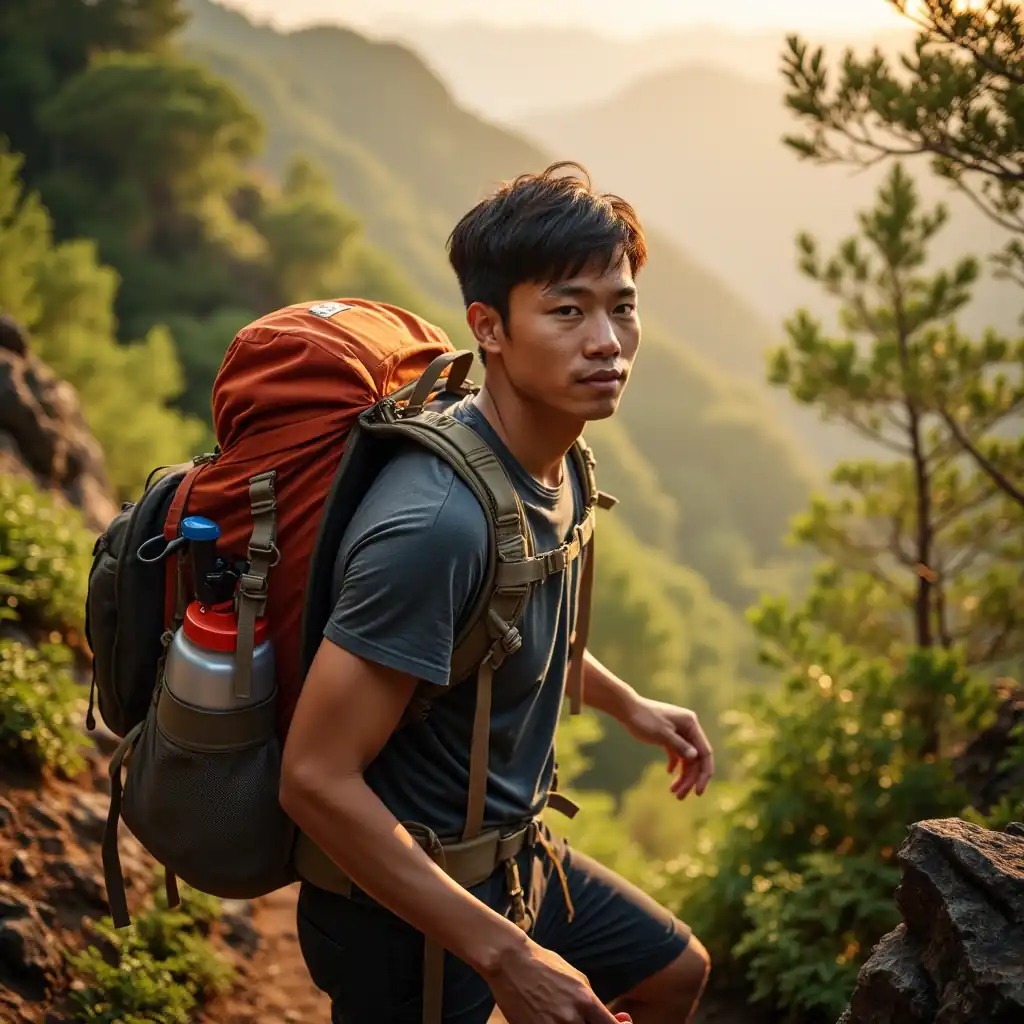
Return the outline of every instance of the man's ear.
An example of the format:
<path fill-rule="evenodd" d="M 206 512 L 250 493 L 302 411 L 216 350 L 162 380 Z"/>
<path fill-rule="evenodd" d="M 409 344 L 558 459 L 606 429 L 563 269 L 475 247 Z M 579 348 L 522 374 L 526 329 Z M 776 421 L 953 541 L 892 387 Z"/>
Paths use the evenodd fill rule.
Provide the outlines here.
<path fill-rule="evenodd" d="M 467 323 L 479 347 L 486 357 L 499 352 L 502 346 L 507 340 L 502 319 L 497 310 L 493 307 L 480 302 L 474 302 L 467 309 Z"/>

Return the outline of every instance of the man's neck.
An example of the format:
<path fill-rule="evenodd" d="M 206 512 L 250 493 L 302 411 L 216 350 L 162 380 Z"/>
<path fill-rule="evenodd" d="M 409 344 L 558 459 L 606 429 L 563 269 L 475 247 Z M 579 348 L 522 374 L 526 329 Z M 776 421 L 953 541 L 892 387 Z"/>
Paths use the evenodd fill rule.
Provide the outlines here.
<path fill-rule="evenodd" d="M 556 488 L 562 483 L 564 457 L 581 434 L 584 423 L 578 420 L 567 420 L 552 413 L 550 409 L 528 404 L 517 394 L 497 392 L 485 384 L 472 401 L 515 458 L 531 476 L 544 486 Z"/>

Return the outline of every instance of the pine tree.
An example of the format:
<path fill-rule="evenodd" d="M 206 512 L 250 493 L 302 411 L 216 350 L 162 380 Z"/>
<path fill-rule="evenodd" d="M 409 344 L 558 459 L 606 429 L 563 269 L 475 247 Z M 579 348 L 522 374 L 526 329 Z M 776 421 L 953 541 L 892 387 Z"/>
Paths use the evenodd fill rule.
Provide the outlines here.
<path fill-rule="evenodd" d="M 807 132 L 785 140 L 802 156 L 823 163 L 841 162 L 864 165 L 886 159 L 924 156 L 934 171 L 972 199 L 980 209 L 1014 236 L 996 262 L 1002 273 L 1024 285 L 1024 11 L 1019 3 L 1004 0 L 964 3 L 959 0 L 887 0 L 919 29 L 912 54 L 901 57 L 902 68 L 892 67 L 877 48 L 864 60 L 846 52 L 840 69 L 829 70 L 822 47 L 813 50 L 797 34 L 789 37 L 789 51 L 784 57 L 784 74 L 790 86 L 786 104 L 807 124 Z"/>
<path fill-rule="evenodd" d="M 772 354 L 770 379 L 802 403 L 818 407 L 824 419 L 838 419 L 877 444 L 886 461 L 843 462 L 832 472 L 833 496 L 819 496 L 795 525 L 794 539 L 814 546 L 828 559 L 805 606 L 792 615 L 782 599 L 764 602 L 756 621 L 779 657 L 798 658 L 824 634 L 873 654 L 896 656 L 912 647 L 962 650 L 968 666 L 993 666 L 1024 651 L 1024 611 L 1018 597 L 1024 559 L 1024 508 L 964 451 L 963 435 L 1009 480 L 1021 477 L 1020 443 L 1001 438 L 1021 407 L 1024 387 L 1011 371 L 1024 357 L 1024 342 L 1014 345 L 992 333 L 975 342 L 957 330 L 955 315 L 968 301 L 980 268 L 975 258 L 962 259 L 953 269 L 924 273 L 929 244 L 946 220 L 945 207 L 922 211 L 913 182 L 899 163 L 894 166 L 872 210 L 859 215 L 861 237 L 849 238 L 826 260 L 811 237 L 800 236 L 801 269 L 840 302 L 840 335 L 833 337 L 803 310 L 787 323 L 789 343 Z M 924 695 L 919 712 L 934 724 L 937 712 Z M 933 727 L 928 746 L 939 742 Z"/>

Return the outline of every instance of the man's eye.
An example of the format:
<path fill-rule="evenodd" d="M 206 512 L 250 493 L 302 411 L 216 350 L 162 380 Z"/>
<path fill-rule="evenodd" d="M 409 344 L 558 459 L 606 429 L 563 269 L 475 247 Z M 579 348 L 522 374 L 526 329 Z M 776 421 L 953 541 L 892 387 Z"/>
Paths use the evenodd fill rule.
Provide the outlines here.
<path fill-rule="evenodd" d="M 570 316 L 578 311 L 577 307 L 569 305 L 564 305 L 557 307 L 556 312 L 561 316 Z"/>
<path fill-rule="evenodd" d="M 635 305 L 630 303 L 625 303 L 619 305 L 616 309 L 616 313 L 623 314 L 631 314 L 635 309 Z"/>

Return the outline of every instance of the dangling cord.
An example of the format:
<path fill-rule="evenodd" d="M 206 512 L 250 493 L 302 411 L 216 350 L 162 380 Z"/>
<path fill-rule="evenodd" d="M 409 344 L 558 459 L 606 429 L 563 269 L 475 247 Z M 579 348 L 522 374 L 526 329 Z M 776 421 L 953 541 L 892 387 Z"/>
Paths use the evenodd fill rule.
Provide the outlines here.
<path fill-rule="evenodd" d="M 96 721 L 94 712 L 96 688 L 96 677 L 95 662 L 93 662 L 88 708 L 85 721 L 86 727 L 90 732 L 94 731 L 96 727 Z"/>
<path fill-rule="evenodd" d="M 567 919 L 570 924 L 574 917 L 574 908 L 572 902 L 567 879 L 560 858 L 541 830 L 537 829 L 537 841 L 542 847 L 552 862 L 559 877 L 563 891 L 567 909 Z"/>

